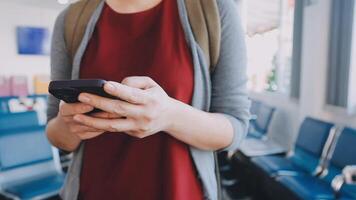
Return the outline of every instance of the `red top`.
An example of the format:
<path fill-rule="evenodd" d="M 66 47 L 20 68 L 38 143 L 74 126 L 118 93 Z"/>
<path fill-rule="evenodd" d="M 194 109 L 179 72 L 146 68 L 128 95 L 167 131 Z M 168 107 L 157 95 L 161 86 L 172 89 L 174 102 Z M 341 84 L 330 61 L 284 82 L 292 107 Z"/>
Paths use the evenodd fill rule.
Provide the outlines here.
<path fill-rule="evenodd" d="M 80 74 L 80 78 L 98 78 L 120 82 L 124 78 L 130 76 L 149 76 L 154 80 L 172 97 L 189 104 L 192 98 L 194 83 L 194 78 L 192 59 L 180 21 L 176 0 L 164 0 L 154 8 L 142 12 L 131 14 L 119 14 L 106 5 L 97 24 L 82 61 Z M 178 200 L 199 200 L 203 199 L 201 184 L 197 177 L 197 173 L 190 155 L 188 145 L 177 140 L 166 133 L 162 132 L 143 139 L 134 138 L 123 133 L 105 133 L 98 137 L 85 141 L 85 147 L 82 170 L 80 180 L 80 199 L 91 200 L 105 199 L 142 200 L 157 200 L 161 199 Z"/>

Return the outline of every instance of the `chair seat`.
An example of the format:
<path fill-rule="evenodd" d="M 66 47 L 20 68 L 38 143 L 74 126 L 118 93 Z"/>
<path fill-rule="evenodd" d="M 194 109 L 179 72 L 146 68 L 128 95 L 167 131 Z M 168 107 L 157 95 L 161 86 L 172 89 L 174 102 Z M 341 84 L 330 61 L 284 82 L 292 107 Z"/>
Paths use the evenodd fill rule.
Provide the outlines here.
<path fill-rule="evenodd" d="M 255 157 L 251 159 L 251 161 L 265 172 L 270 175 L 296 175 L 303 172 L 303 170 L 292 162 L 292 161 L 284 157 L 278 156 L 261 156 L 259 157 Z"/>
<path fill-rule="evenodd" d="M 309 175 L 299 175 L 297 176 L 282 176 L 277 178 L 277 181 L 294 193 L 294 194 L 302 199 L 324 199 L 322 200 L 330 199 L 334 199 L 334 194 L 333 190 L 330 185 L 330 184 L 323 180 Z"/>
<path fill-rule="evenodd" d="M 8 187 L 4 188 L 6 192 L 16 196 L 20 198 L 21 199 L 31 199 L 35 197 L 41 196 L 43 197 L 55 195 L 58 193 L 64 182 L 64 179 L 65 175 L 63 174 L 50 174 L 50 175 L 42 177 L 34 178 L 32 180 L 28 180 L 23 182 L 12 185 Z"/>
<path fill-rule="evenodd" d="M 352 184 L 354 185 L 345 185 L 341 188 L 340 195 L 340 199 L 356 199 L 356 184 Z"/>
<path fill-rule="evenodd" d="M 245 139 L 242 143 L 240 149 L 241 152 L 247 156 L 251 157 L 278 154 L 284 153 L 288 150 L 287 149 L 270 139 L 268 140 L 263 140 L 259 139 L 249 138 L 250 139 Z"/>

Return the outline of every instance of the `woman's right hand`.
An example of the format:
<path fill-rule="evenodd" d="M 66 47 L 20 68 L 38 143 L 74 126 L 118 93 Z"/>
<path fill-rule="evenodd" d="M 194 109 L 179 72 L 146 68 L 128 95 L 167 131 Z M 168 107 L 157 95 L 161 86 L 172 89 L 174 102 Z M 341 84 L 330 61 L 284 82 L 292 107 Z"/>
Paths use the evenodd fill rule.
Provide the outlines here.
<path fill-rule="evenodd" d="M 94 109 L 92 106 L 86 104 L 80 103 L 75 103 L 69 104 L 62 101 L 59 106 L 59 111 L 57 116 L 48 122 L 47 129 L 47 134 L 48 138 L 53 145 L 61 149 L 68 151 L 72 151 L 76 150 L 82 140 L 84 140 L 96 137 L 104 133 L 106 131 L 96 129 L 79 123 L 73 120 L 73 116 L 77 114 L 82 114 L 90 112 Z M 112 117 L 105 113 L 97 113 L 93 115 L 97 117 L 108 118 Z"/>
<path fill-rule="evenodd" d="M 68 134 L 72 134 L 77 136 L 80 140 L 84 140 L 88 139 L 93 138 L 105 132 L 105 131 L 86 126 L 79 123 L 73 119 L 74 115 L 79 114 L 84 114 L 89 112 L 93 110 L 92 106 L 81 103 L 75 103 L 69 104 L 62 101 L 61 102 L 59 108 L 58 118 L 63 124 L 63 126 L 67 126 Z"/>

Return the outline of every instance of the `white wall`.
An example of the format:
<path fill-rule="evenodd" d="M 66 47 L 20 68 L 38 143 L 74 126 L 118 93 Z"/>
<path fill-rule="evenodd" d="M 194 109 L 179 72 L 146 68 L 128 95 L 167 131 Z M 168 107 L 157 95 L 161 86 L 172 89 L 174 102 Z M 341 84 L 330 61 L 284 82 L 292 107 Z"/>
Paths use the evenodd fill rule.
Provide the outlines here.
<path fill-rule="evenodd" d="M 30 85 L 32 82 L 32 76 L 35 74 L 49 74 L 50 69 L 49 66 L 50 61 L 48 56 L 35 56 L 19 55 L 17 54 L 16 39 L 16 26 L 31 26 L 46 27 L 51 31 L 56 17 L 61 10 L 58 8 L 43 8 L 39 3 L 36 7 L 35 5 L 23 4 L 20 2 L 15 3 L 11 1 L 0 1 L 0 67 L 0 75 L 24 75 L 28 76 Z"/>
<path fill-rule="evenodd" d="M 349 85 L 349 90 L 348 105 L 349 113 L 352 114 L 356 114 L 356 14 L 354 14 L 353 27 L 353 31 L 354 35 L 352 41 L 351 67 L 350 74 Z M 354 9 L 356 10 L 356 3 Z"/>
<path fill-rule="evenodd" d="M 270 132 L 278 131 L 282 131 L 287 134 L 293 133 L 295 139 L 299 125 L 306 116 L 310 116 L 332 122 L 354 127 L 356 127 L 356 117 L 347 114 L 346 109 L 339 108 L 327 105 L 325 103 L 327 88 L 328 56 L 331 8 L 331 0 L 317 0 L 314 4 L 307 6 L 304 12 L 303 38 L 301 84 L 300 100 L 292 100 L 284 95 L 266 92 L 262 93 L 250 93 L 251 97 L 265 102 L 280 109 L 286 119 L 280 120 L 281 116 L 273 117 Z M 284 125 L 287 120 L 288 126 Z"/>
<path fill-rule="evenodd" d="M 305 8 L 304 15 L 302 61 L 301 84 L 300 106 L 301 112 L 301 119 L 307 115 L 323 117 L 321 114 L 325 103 L 326 91 L 326 82 L 328 67 L 329 30 L 330 28 L 331 0 L 323 0 L 311 5 L 310 5 Z"/>
<path fill-rule="evenodd" d="M 356 127 L 356 117 L 354 116 L 348 115 L 346 109 L 330 106 L 325 103 L 327 92 L 328 63 L 330 22 L 332 0 L 319 0 L 313 5 L 308 6 L 305 10 L 304 18 L 303 45 L 301 83 L 301 96 L 299 104 L 300 106 L 300 117 L 301 119 L 307 116 L 312 116 L 337 123 L 353 127 Z"/>

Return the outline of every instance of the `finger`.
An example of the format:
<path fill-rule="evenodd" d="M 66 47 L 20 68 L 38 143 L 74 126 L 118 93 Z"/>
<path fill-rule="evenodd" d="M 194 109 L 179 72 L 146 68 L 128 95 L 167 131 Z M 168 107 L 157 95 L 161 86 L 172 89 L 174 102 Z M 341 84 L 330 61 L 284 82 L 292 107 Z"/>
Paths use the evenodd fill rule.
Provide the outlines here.
<path fill-rule="evenodd" d="M 74 133 L 90 132 L 98 132 L 103 131 L 98 129 L 97 129 L 83 125 L 79 124 L 74 124 L 76 125 L 72 125 L 70 128 L 70 131 Z"/>
<path fill-rule="evenodd" d="M 69 104 L 64 102 L 61 102 L 60 107 L 60 114 L 63 116 L 68 116 L 77 114 L 81 114 L 89 112 L 93 110 L 93 106 L 88 105 L 83 103 L 73 103 Z"/>
<path fill-rule="evenodd" d="M 143 76 L 132 76 L 124 79 L 121 83 L 128 86 L 140 89 L 147 89 L 153 87 L 157 85 L 158 84 L 149 77 Z"/>
<path fill-rule="evenodd" d="M 124 101 L 126 101 L 133 104 L 145 104 L 147 101 L 147 96 L 143 90 L 125 85 L 120 83 L 114 82 L 107 82 L 104 87 L 104 90 L 108 93 L 119 98 L 120 99 Z"/>
<path fill-rule="evenodd" d="M 96 118 L 80 114 L 74 116 L 74 120 L 87 126 L 102 130 L 105 130 L 111 132 L 123 132 L 132 130 L 136 127 L 135 126 L 134 122 L 130 119 L 104 119 Z"/>
<path fill-rule="evenodd" d="M 85 140 L 93 138 L 98 136 L 104 133 L 102 132 L 81 132 L 83 133 L 78 133 L 77 135 L 81 140 Z"/>
<path fill-rule="evenodd" d="M 99 112 L 95 113 L 89 115 L 97 118 L 112 119 L 120 118 L 125 117 L 120 115 L 119 114 L 107 112 Z"/>
<path fill-rule="evenodd" d="M 118 115 L 121 116 L 130 117 L 134 117 L 139 115 L 142 109 L 141 109 L 135 105 L 119 100 L 116 100 L 103 97 L 87 93 L 83 93 L 81 94 L 80 94 L 78 99 L 82 102 L 90 105 L 96 108 L 100 109 L 109 113 L 113 113 Z"/>

